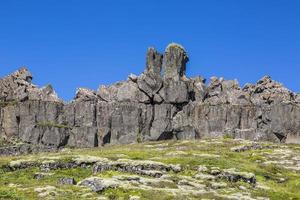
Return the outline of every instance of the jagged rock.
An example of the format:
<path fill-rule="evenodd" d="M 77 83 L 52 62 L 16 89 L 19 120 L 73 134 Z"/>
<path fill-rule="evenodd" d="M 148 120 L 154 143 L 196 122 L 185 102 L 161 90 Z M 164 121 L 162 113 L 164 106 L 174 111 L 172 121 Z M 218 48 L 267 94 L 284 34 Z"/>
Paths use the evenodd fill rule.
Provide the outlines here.
<path fill-rule="evenodd" d="M 295 102 L 299 104 L 300 102 L 300 94 L 296 94 L 298 95 L 295 95 Z"/>
<path fill-rule="evenodd" d="M 205 98 L 207 94 L 207 88 L 205 84 L 206 80 L 203 78 L 199 76 L 200 77 L 191 78 L 189 82 L 189 98 L 192 100 L 199 101 L 197 102 L 202 102 Z"/>
<path fill-rule="evenodd" d="M 5 101 L 19 101 L 32 100 L 53 101 L 57 101 L 57 102 L 61 101 L 57 96 L 57 95 L 50 84 L 40 89 L 36 86 L 31 83 L 32 79 L 32 76 L 30 72 L 29 72 L 27 68 L 22 68 L 10 75 L 0 80 L 0 100 Z"/>
<path fill-rule="evenodd" d="M 211 77 L 210 83 L 207 89 L 207 98 L 204 100 L 211 105 L 229 104 L 234 105 L 242 105 L 246 106 L 251 105 L 250 96 L 249 94 L 241 89 L 237 81 L 238 80 L 225 80 L 222 78 L 218 79 L 217 77 Z"/>
<path fill-rule="evenodd" d="M 245 91 L 249 93 L 250 93 L 252 103 L 257 104 L 267 104 L 278 103 L 289 102 L 293 100 L 294 99 L 294 95 L 291 91 L 284 87 L 279 83 L 275 81 L 272 80 L 270 76 L 264 76 L 263 78 L 258 81 L 256 85 L 247 84 L 243 89 Z"/>
<path fill-rule="evenodd" d="M 131 74 L 128 76 L 128 80 L 130 80 L 135 83 L 137 82 L 138 78 L 138 76 L 134 74 Z"/>
<path fill-rule="evenodd" d="M 80 100 L 86 101 L 91 100 L 95 100 L 97 97 L 96 92 L 89 89 L 83 88 L 78 88 L 76 92 L 76 94 L 75 99 L 77 100 L 81 99 Z"/>
<path fill-rule="evenodd" d="M 180 45 L 175 43 L 170 43 L 167 47 L 165 51 L 165 54 L 163 58 L 163 65 L 162 65 L 164 72 L 164 78 L 165 80 L 170 79 L 175 81 L 179 81 L 180 80 L 185 76 L 186 68 L 186 63 L 187 63 L 189 59 L 187 54 L 184 48 Z"/>
<path fill-rule="evenodd" d="M 120 102 L 133 102 L 150 103 L 150 99 L 149 98 L 144 92 L 140 91 L 136 83 L 135 83 L 131 81 L 127 81 L 129 82 L 125 82 L 118 88 L 117 97 L 117 101 Z"/>
<path fill-rule="evenodd" d="M 153 98 L 156 93 L 161 89 L 162 85 L 161 69 L 162 63 L 162 55 L 157 52 L 154 48 L 149 48 L 147 53 L 147 57 L 146 68 L 144 72 L 138 78 L 137 82 L 139 89 L 145 93 L 151 98 Z"/>
<path fill-rule="evenodd" d="M 137 84 L 131 80 L 124 82 L 120 82 L 114 85 L 109 87 L 101 86 L 98 91 L 98 95 L 104 100 L 108 102 L 114 101 L 119 102 L 134 102 L 149 103 L 150 101 L 149 97 L 143 92 L 139 89 Z"/>
<path fill-rule="evenodd" d="M 27 69 L 23 68 L 0 80 L 0 137 L 9 140 L 18 139 L 27 144 L 22 147 L 3 149 L 0 152 L 18 154 L 18 150 L 25 152 L 35 151 L 34 146 L 43 146 L 52 149 L 56 149 L 65 145 L 77 147 L 97 147 L 108 143 L 119 144 L 168 139 L 193 139 L 209 137 L 221 137 L 226 136 L 251 140 L 263 140 L 292 143 L 300 143 L 300 95 L 293 93 L 281 84 L 272 80 L 269 76 L 265 76 L 255 84 L 248 84 L 241 88 L 237 80 L 226 80 L 222 78 L 212 77 L 209 84 L 205 86 L 205 79 L 201 77 L 187 78 L 185 74 L 188 55 L 182 46 L 172 43 L 166 49 L 163 56 L 153 48 L 149 48 L 147 52 L 146 70 L 139 76 L 131 74 L 126 81 L 116 83 L 109 86 L 100 86 L 98 91 L 81 88 L 77 90 L 75 98 L 70 102 L 66 103 L 59 99 L 51 85 L 40 88 L 32 84 L 32 75 Z"/>
<path fill-rule="evenodd" d="M 167 103 L 171 103 L 178 104 L 187 103 L 189 100 L 188 86 L 185 82 L 181 81 L 166 80 L 165 79 L 163 88 L 161 89 L 159 93 L 163 100 Z"/>

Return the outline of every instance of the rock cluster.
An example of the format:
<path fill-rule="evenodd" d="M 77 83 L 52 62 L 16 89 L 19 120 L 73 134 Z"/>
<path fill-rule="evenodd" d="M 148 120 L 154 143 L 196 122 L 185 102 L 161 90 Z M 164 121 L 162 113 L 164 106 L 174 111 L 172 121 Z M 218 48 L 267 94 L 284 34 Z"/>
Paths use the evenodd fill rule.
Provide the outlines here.
<path fill-rule="evenodd" d="M 201 77 L 189 78 L 185 75 L 188 59 L 188 54 L 182 46 L 172 43 L 166 49 L 163 55 L 158 52 L 153 48 L 148 48 L 145 71 L 139 76 L 131 74 L 126 81 L 121 82 L 108 86 L 102 86 L 96 91 L 83 88 L 79 88 L 73 101 L 66 103 L 59 99 L 50 85 L 40 88 L 32 84 L 32 75 L 25 67 L 0 80 L 0 136 L 6 140 L 17 139 L 24 143 L 57 148 L 62 146 L 87 147 L 94 147 L 103 145 L 107 143 L 120 144 L 169 139 L 191 139 L 228 136 L 236 138 L 300 143 L 300 95 L 293 93 L 267 76 L 264 77 L 255 84 L 248 84 L 242 89 L 236 80 L 226 80 L 222 78 L 212 77 L 209 84 L 205 84 L 205 79 Z"/>

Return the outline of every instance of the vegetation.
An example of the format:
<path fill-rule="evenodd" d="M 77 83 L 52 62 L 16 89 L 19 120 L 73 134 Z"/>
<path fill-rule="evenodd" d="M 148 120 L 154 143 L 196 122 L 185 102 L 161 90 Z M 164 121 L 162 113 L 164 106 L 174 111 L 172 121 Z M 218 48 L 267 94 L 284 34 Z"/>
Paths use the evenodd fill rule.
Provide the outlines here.
<path fill-rule="evenodd" d="M 227 196 L 238 193 L 249 193 L 251 198 L 264 197 L 270 199 L 300 199 L 300 168 L 296 169 L 300 153 L 300 145 L 291 145 L 262 143 L 264 147 L 273 146 L 270 148 L 254 149 L 238 153 L 231 150 L 234 146 L 247 145 L 251 142 L 227 138 L 216 140 L 217 139 L 190 141 L 167 141 L 143 143 L 128 145 L 109 145 L 101 148 L 85 149 L 65 149 L 57 153 L 42 153 L 34 155 L 30 155 L 14 157 L 1 157 L 0 160 L 0 199 L 96 199 L 100 197 L 105 197 L 108 199 L 129 199 L 136 196 L 142 199 L 186 199 L 186 196 L 177 194 L 175 197 L 171 190 L 177 188 L 177 183 L 184 177 L 194 177 L 198 172 L 198 166 L 214 167 L 221 169 L 227 169 L 234 168 L 239 171 L 244 172 L 250 172 L 255 174 L 257 181 L 256 186 L 241 181 L 235 182 L 230 182 L 223 180 L 213 181 L 205 180 L 201 180 L 201 184 L 211 188 L 221 196 L 216 198 L 214 193 L 205 193 L 200 198 L 213 199 L 226 199 Z M 60 169 L 47 172 L 48 175 L 39 180 L 33 178 L 35 173 L 40 173 L 40 169 L 36 167 L 21 169 L 14 171 L 9 171 L 5 168 L 13 161 L 24 161 L 37 162 L 54 161 L 67 162 L 79 156 L 85 158 L 101 157 L 110 159 L 112 161 L 120 159 L 145 160 L 157 161 L 167 164 L 180 164 L 183 169 L 180 173 L 171 172 L 168 174 L 175 183 L 165 182 L 160 182 L 149 184 L 153 189 L 139 187 L 138 183 L 135 188 L 127 188 L 123 187 L 111 188 L 99 193 L 92 192 L 89 188 L 75 185 L 59 185 L 58 180 L 63 177 L 72 177 L 78 182 L 88 177 L 95 176 L 102 178 L 109 178 L 122 175 L 133 176 L 133 173 L 114 171 L 107 171 L 93 175 L 91 167 L 83 168 Z M 190 194 L 189 199 L 200 199 L 199 194 Z M 213 185 L 221 184 L 225 182 L 227 186 L 213 189 Z"/>

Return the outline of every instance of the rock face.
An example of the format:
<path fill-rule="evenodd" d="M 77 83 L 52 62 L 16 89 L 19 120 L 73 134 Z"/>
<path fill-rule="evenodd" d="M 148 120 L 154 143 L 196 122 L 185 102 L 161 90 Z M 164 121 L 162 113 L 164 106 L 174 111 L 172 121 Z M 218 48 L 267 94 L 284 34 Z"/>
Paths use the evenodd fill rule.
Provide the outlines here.
<path fill-rule="evenodd" d="M 26 68 L 22 68 L 14 73 L 0 80 L 0 137 L 9 140 L 19 140 L 24 143 L 57 148 L 67 145 L 77 147 L 97 147 L 107 143 L 120 144 L 132 143 L 153 140 L 176 139 L 192 139 L 227 136 L 246 139 L 300 143 L 300 95 L 293 93 L 279 83 L 272 80 L 269 76 L 265 76 L 255 84 L 248 84 L 242 89 L 236 80 L 226 80 L 222 78 L 212 77 L 206 86 L 204 78 L 200 77 L 190 78 L 186 77 L 186 65 L 189 59 L 187 53 L 182 46 L 172 43 L 166 49 L 163 55 L 159 53 L 153 48 L 149 48 L 146 57 L 146 70 L 139 76 L 130 74 L 127 81 L 119 82 L 110 86 L 102 86 L 96 91 L 83 88 L 79 88 L 73 101 L 65 103 L 58 98 L 51 85 L 41 88 L 32 84 L 32 75 Z"/>

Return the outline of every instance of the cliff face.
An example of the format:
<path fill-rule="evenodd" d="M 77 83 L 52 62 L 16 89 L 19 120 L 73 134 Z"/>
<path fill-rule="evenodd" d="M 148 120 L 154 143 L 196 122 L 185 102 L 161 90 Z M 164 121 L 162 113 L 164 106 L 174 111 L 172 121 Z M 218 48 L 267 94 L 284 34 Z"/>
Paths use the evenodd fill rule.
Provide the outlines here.
<path fill-rule="evenodd" d="M 39 89 L 31 83 L 32 76 L 28 70 L 24 68 L 0 80 L 0 136 L 8 140 L 17 139 L 25 143 L 54 147 L 68 146 L 81 147 L 94 147 L 110 143 L 133 143 L 153 140 L 176 139 L 192 139 L 228 136 L 236 138 L 300 143 L 300 95 L 293 93 L 266 75 L 254 85 L 248 84 L 242 89 L 236 80 L 225 80 L 221 78 L 212 77 L 207 86 L 203 77 L 188 78 L 185 74 L 188 56 L 183 47 L 177 44 L 170 44 L 162 55 L 152 48 L 148 49 L 146 61 L 146 69 L 140 76 L 130 75 L 127 81 L 119 82 L 110 86 L 100 86 L 97 91 L 81 88 L 77 90 L 75 99 L 67 104 L 59 99 L 50 85 Z"/>

